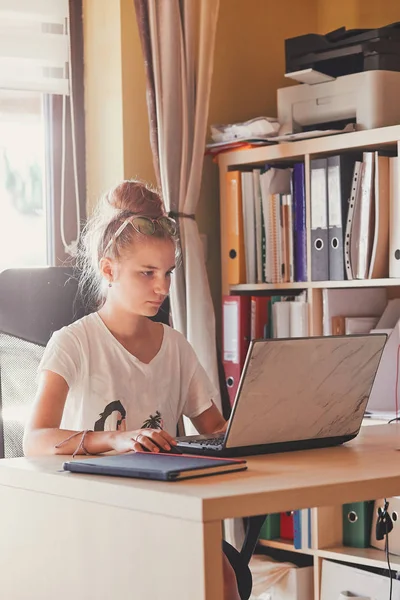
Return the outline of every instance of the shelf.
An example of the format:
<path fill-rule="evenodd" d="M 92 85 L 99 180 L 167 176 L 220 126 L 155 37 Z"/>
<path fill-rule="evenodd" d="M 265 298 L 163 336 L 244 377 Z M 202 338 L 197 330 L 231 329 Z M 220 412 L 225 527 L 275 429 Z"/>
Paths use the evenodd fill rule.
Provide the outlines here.
<path fill-rule="evenodd" d="M 219 167 L 225 168 L 243 165 L 260 164 L 272 161 L 296 160 L 303 159 L 305 155 L 315 156 L 359 148 L 380 148 L 392 145 L 394 150 L 400 137 L 400 125 L 393 126 L 317 138 L 312 138 L 295 142 L 289 142 L 243 150 L 239 150 L 218 154 Z"/>
<path fill-rule="evenodd" d="M 379 568 L 388 568 L 385 551 L 373 548 L 367 548 L 337 547 L 338 548 L 320 549 L 316 550 L 315 552 L 319 557 L 334 560 L 374 567 Z M 397 567 L 400 571 L 400 556 L 389 554 L 390 563 L 392 568 L 396 571 Z"/>
<path fill-rule="evenodd" d="M 257 292 L 257 291 L 274 290 L 283 290 L 287 291 L 292 290 L 318 289 L 325 288 L 354 288 L 387 287 L 400 286 L 400 278 L 386 278 L 384 279 L 354 280 L 334 281 L 297 282 L 290 283 L 262 284 L 250 284 L 246 283 L 230 286 L 230 291 Z"/>
<path fill-rule="evenodd" d="M 259 545 L 276 549 L 305 554 L 309 554 L 311 555 L 315 553 L 315 551 L 311 549 L 295 549 L 293 545 L 289 542 L 285 540 L 279 539 L 269 540 L 265 540 L 259 539 L 258 542 Z"/>

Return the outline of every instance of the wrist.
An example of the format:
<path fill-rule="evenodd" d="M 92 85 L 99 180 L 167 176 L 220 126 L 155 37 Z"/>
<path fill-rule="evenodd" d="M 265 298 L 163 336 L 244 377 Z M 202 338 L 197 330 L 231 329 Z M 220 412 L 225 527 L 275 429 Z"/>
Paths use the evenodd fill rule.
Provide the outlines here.
<path fill-rule="evenodd" d="M 93 454 L 97 454 L 109 451 L 114 449 L 115 436 L 118 432 L 111 431 L 99 432 L 89 431 L 85 437 L 85 447 L 88 453 Z"/>
<path fill-rule="evenodd" d="M 108 431 L 103 433 L 106 435 L 104 441 L 107 446 L 107 451 L 114 450 L 115 448 L 116 436 L 117 436 L 119 432 L 117 431 Z"/>

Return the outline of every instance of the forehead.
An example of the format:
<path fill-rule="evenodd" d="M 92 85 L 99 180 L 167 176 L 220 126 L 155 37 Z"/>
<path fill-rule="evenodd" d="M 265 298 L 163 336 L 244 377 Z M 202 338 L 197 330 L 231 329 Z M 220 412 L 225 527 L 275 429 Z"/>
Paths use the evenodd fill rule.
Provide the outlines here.
<path fill-rule="evenodd" d="M 125 257 L 136 264 L 141 265 L 152 265 L 160 268 L 171 268 L 175 262 L 175 243 L 170 239 L 159 238 L 150 236 L 141 236 L 141 238 L 135 240 L 130 246 L 129 250 L 125 253 Z"/>

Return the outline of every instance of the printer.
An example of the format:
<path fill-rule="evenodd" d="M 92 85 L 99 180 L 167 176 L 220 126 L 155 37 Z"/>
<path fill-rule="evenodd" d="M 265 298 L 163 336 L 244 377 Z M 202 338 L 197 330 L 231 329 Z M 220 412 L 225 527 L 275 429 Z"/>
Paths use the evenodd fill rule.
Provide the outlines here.
<path fill-rule="evenodd" d="M 400 124 L 400 23 L 395 23 L 382 28 L 363 30 L 347 30 L 343 28 L 325 35 L 310 34 L 285 40 L 286 76 L 303 83 L 278 89 L 277 93 L 278 119 L 281 125 L 281 133 L 296 133 L 313 129 L 342 128 L 349 123 L 354 123 L 357 129 L 369 129 L 391 125 Z"/>

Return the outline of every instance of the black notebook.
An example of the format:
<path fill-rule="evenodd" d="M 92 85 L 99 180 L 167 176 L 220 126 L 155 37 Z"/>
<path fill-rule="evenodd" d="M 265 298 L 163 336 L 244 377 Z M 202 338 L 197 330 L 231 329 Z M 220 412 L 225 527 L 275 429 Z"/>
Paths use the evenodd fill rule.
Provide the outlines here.
<path fill-rule="evenodd" d="M 71 472 L 148 479 L 168 481 L 174 481 L 191 478 L 214 475 L 235 471 L 241 471 L 247 469 L 246 461 L 241 459 L 225 459 L 184 455 L 164 454 L 145 452 L 138 452 L 119 455 L 105 456 L 80 460 L 74 459 L 63 464 L 63 469 Z"/>

